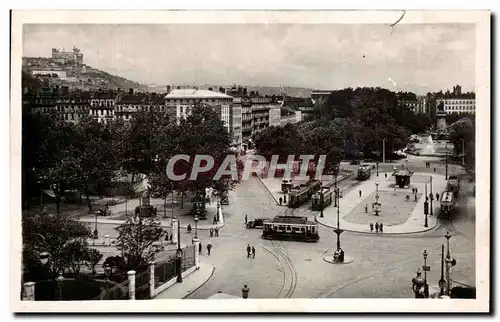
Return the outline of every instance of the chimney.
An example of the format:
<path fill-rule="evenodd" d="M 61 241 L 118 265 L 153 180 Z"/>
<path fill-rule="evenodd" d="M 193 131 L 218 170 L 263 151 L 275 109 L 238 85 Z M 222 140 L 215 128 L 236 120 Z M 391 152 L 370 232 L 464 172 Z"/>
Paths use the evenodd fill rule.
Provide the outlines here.
<path fill-rule="evenodd" d="M 129 95 L 133 95 L 133 91 L 134 93 L 133 89 L 134 88 L 129 88 Z"/>
<path fill-rule="evenodd" d="M 171 90 L 171 86 L 169 85 L 167 85 L 167 94 L 169 94 Z"/>

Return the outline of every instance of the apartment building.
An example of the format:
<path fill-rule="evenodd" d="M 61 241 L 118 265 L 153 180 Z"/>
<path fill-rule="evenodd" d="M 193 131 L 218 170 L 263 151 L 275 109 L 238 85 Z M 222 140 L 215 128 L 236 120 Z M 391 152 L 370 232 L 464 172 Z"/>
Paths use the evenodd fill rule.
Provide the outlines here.
<path fill-rule="evenodd" d="M 436 106 L 440 106 L 442 104 L 443 109 L 446 114 L 457 113 L 468 113 L 475 114 L 476 108 L 475 98 L 445 98 L 436 100 Z"/>

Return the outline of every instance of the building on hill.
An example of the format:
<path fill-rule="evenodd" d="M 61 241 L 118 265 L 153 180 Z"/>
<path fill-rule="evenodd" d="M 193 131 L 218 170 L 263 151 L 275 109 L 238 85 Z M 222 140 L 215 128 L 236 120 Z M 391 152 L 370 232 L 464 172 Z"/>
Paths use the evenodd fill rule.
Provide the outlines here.
<path fill-rule="evenodd" d="M 56 48 L 52 48 L 52 60 L 61 64 L 76 64 L 80 65 L 83 64 L 83 53 L 81 53 L 80 49 L 79 49 L 75 47 L 74 46 L 72 51 L 66 51 L 63 49 L 61 50 Z"/>
<path fill-rule="evenodd" d="M 114 91 L 104 91 L 100 89 L 96 92 L 93 93 L 90 99 L 90 113 L 91 117 L 101 123 L 101 122 L 106 123 L 110 121 L 115 119 L 115 115 L 114 111 L 115 105 L 117 99 L 118 93 Z"/>

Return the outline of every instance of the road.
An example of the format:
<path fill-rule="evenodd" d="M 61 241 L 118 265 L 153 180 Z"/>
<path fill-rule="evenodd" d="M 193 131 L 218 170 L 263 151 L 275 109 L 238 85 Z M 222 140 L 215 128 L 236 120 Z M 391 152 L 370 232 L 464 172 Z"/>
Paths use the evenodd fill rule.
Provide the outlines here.
<path fill-rule="evenodd" d="M 261 240 L 261 230 L 249 230 L 244 228 L 244 215 L 248 215 L 249 219 L 262 216 L 269 217 L 284 213 L 286 208 L 278 206 L 256 178 L 251 178 L 237 186 L 231 201 L 232 205 L 224 209 L 226 225 L 221 232 L 221 237 L 212 239 L 214 253 L 209 257 L 204 255 L 204 259 L 216 266 L 215 274 L 206 284 L 187 298 L 206 298 L 219 291 L 239 296 L 242 285 L 247 284 L 251 290 L 249 295 L 253 298 L 316 298 L 320 297 L 343 298 L 383 298 L 387 297 L 400 298 L 412 298 L 411 281 L 417 269 L 423 265 L 423 249 L 430 253 L 426 264 L 432 267 L 427 277 L 429 285 L 436 284 L 440 276 L 441 244 L 445 243 L 444 236 L 447 230 L 453 235 L 450 242 L 452 254 L 458 261 L 453 270 L 453 279 L 468 285 L 475 285 L 475 245 L 474 241 L 475 229 L 474 221 L 475 211 L 472 203 L 467 201 L 466 196 L 461 196 L 462 208 L 453 223 L 443 222 L 429 232 L 396 236 L 385 236 L 381 234 L 367 234 L 344 232 L 341 236 L 341 246 L 348 256 L 354 256 L 354 262 L 347 265 L 332 265 L 322 260 L 324 252 L 331 252 L 336 246 L 336 236 L 330 228 L 320 226 L 319 231 L 321 238 L 318 243 L 284 242 Z M 429 158 L 409 156 L 409 165 L 433 171 L 424 167 L 424 162 Z M 294 215 L 305 215 L 312 219 L 316 213 L 309 210 L 310 205 L 305 205 L 294 211 Z M 255 259 L 247 259 L 245 253 L 246 244 L 256 245 L 257 255 Z M 356 181 L 352 178 L 339 182 L 339 187 L 344 190 L 355 189 Z M 436 172 L 445 172 L 441 166 Z"/>

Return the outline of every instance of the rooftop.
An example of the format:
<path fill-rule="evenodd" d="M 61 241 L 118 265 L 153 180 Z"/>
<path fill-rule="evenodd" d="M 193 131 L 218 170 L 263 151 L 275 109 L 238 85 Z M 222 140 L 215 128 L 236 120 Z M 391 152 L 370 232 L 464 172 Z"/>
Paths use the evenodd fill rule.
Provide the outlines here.
<path fill-rule="evenodd" d="M 232 98 L 232 96 L 227 95 L 223 93 L 207 90 L 191 89 L 175 89 L 165 96 L 165 98 L 180 98 L 178 99 L 187 98 Z"/>
<path fill-rule="evenodd" d="M 274 223 L 294 224 L 316 224 L 313 222 L 311 222 L 307 220 L 307 217 L 289 216 L 277 216 L 273 218 L 271 222 Z"/>

